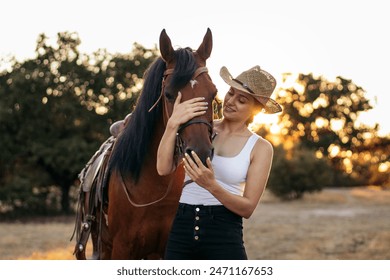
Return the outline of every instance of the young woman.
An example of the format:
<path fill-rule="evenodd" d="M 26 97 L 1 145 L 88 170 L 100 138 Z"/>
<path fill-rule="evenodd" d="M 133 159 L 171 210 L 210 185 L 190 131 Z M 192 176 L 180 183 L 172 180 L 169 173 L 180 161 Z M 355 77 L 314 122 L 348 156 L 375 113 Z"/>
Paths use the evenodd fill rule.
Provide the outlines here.
<path fill-rule="evenodd" d="M 270 74 L 256 65 L 233 79 L 226 67 L 222 67 L 220 74 L 223 79 L 230 87 L 224 99 L 223 106 L 223 119 L 214 121 L 214 129 L 216 136 L 213 141 L 214 151 L 213 159 L 208 158 L 205 166 L 194 152 L 190 155 L 186 154 L 183 160 L 184 167 L 186 171 L 186 180 L 191 179 L 192 183 L 186 185 L 183 190 L 175 219 L 173 223 L 167 246 L 165 259 L 247 259 L 243 238 L 243 218 L 249 219 L 257 206 L 266 186 L 272 164 L 273 148 L 269 142 L 248 129 L 248 124 L 253 120 L 253 116 L 262 110 L 266 113 L 276 113 L 281 111 L 280 105 L 270 97 L 276 85 L 276 81 Z M 197 98 L 181 103 L 181 96 L 179 92 L 175 104 L 173 114 L 169 120 L 158 150 L 157 169 L 160 175 L 165 175 L 174 171 L 176 167 L 173 160 L 175 136 L 179 126 L 193 118 L 204 114 L 208 105 L 201 99 Z"/>

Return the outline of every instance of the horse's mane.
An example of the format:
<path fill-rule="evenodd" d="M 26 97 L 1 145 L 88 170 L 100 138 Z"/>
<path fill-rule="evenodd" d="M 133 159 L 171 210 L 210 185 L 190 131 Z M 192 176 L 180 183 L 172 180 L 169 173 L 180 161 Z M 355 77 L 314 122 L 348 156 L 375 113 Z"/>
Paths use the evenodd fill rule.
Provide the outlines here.
<path fill-rule="evenodd" d="M 158 120 L 162 118 L 162 105 L 160 101 L 149 113 L 149 110 L 158 99 L 162 88 L 162 79 L 167 66 L 160 56 L 153 62 L 145 72 L 144 79 L 144 85 L 133 112 L 125 128 L 116 141 L 115 146 L 112 152 L 108 168 L 112 171 L 115 170 L 120 172 L 123 177 L 130 177 L 136 182 L 138 181 L 145 157 L 150 151 L 151 140 L 152 140 Z M 196 60 L 190 48 L 184 48 L 175 50 L 176 64 L 170 85 L 166 85 L 176 92 L 186 85 L 192 77 L 196 69 Z"/>

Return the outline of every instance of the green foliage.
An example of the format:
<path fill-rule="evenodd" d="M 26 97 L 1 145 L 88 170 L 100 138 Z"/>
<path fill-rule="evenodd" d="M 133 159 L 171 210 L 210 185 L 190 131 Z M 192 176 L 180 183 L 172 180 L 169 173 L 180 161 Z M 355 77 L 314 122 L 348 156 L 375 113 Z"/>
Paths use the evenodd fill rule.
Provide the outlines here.
<path fill-rule="evenodd" d="M 316 158 L 314 150 L 303 147 L 298 147 L 287 152 L 281 144 L 275 148 L 273 164 L 268 184 L 268 188 L 277 196 L 283 199 L 294 199 L 301 198 L 304 194 L 322 190 L 325 187 L 331 185 L 334 172 L 327 160 Z"/>
<path fill-rule="evenodd" d="M 77 181 L 78 174 L 103 141 L 109 136 L 109 124 L 125 117 L 133 108 L 142 84 L 143 73 L 157 55 L 157 49 L 146 49 L 135 43 L 130 54 L 111 54 L 101 49 L 90 55 L 80 54 L 78 48 L 81 41 L 76 33 L 59 33 L 56 47 L 48 45 L 46 36 L 42 34 L 38 38 L 35 58 L 20 62 L 13 60 L 8 62 L 8 69 L 0 74 L 0 213 L 13 211 L 22 213 L 32 211 L 40 214 L 58 211 L 69 212 L 69 190 Z"/>

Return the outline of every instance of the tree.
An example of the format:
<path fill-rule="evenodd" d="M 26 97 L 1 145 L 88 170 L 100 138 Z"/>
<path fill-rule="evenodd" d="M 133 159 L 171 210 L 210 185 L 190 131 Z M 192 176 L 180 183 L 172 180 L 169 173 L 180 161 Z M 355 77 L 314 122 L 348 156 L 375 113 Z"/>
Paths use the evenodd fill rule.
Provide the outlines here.
<path fill-rule="evenodd" d="M 46 36 L 42 33 L 38 38 L 35 58 L 20 62 L 14 60 L 10 62 L 11 69 L 0 74 L 0 132 L 2 136 L 0 142 L 0 211 L 31 212 L 31 208 L 40 215 L 58 209 L 69 213 L 69 190 L 76 181 L 79 172 L 100 145 L 109 135 L 108 127 L 112 122 L 123 118 L 133 107 L 142 85 L 142 74 L 157 55 L 157 49 L 146 49 L 135 42 L 132 52 L 128 54 L 111 54 L 104 50 L 99 50 L 91 55 L 80 54 L 78 50 L 81 41 L 76 33 L 58 33 L 57 47 L 48 45 Z"/>
<path fill-rule="evenodd" d="M 307 167 L 308 157 L 302 162 L 296 162 L 297 151 L 311 150 L 318 161 L 327 160 L 333 168 L 333 174 L 328 174 L 332 179 L 331 186 L 337 186 L 374 183 L 379 184 L 386 184 L 390 179 L 380 170 L 389 165 L 389 137 L 382 138 L 378 136 L 378 126 L 370 127 L 358 122 L 359 113 L 373 109 L 365 95 L 365 91 L 350 80 L 338 76 L 334 81 L 330 81 L 321 76 L 316 77 L 311 74 L 300 74 L 296 76 L 287 73 L 283 77 L 283 86 L 278 90 L 276 98 L 283 107 L 283 111 L 279 116 L 280 133 L 274 136 L 282 143 L 287 154 L 276 160 L 294 161 L 294 165 L 301 165 Z M 291 189 L 291 182 L 285 182 L 284 186 Z M 266 134 L 270 129 L 262 129 L 261 134 Z M 272 186 L 273 179 L 271 173 L 270 188 L 277 188 Z M 279 179 L 278 187 L 282 187 Z M 271 141 L 276 138 L 268 137 Z M 321 176 L 321 171 L 316 173 Z"/>

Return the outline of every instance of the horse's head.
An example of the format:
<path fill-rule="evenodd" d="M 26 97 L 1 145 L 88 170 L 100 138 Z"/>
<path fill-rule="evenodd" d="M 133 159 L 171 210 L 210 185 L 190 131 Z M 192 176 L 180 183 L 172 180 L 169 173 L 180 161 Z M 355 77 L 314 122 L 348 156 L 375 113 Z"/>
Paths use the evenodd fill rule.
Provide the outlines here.
<path fill-rule="evenodd" d="M 205 165 L 207 157 L 212 158 L 213 154 L 212 142 L 213 124 L 213 113 L 212 102 L 216 95 L 217 89 L 208 74 L 206 66 L 206 61 L 209 57 L 212 49 L 212 34 L 209 28 L 207 31 L 202 42 L 195 52 L 189 48 L 174 50 L 172 46 L 171 41 L 164 29 L 161 33 L 159 42 L 161 55 L 166 64 L 167 69 L 164 74 L 162 93 L 164 108 L 164 119 L 165 123 L 172 113 L 174 103 L 179 91 L 181 92 L 182 98 L 181 102 L 197 97 L 204 97 L 209 104 L 206 114 L 192 119 L 186 123 L 181 125 L 177 133 L 177 156 L 181 156 L 186 152 L 191 155 L 191 151 L 195 151 Z"/>

